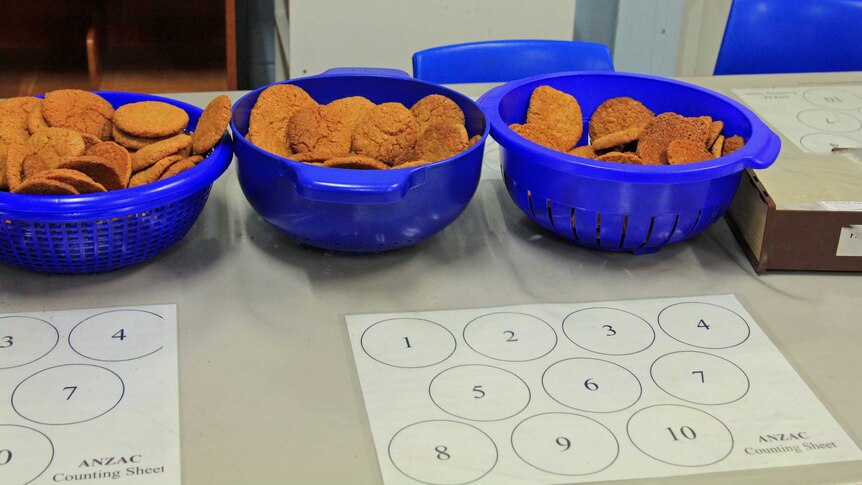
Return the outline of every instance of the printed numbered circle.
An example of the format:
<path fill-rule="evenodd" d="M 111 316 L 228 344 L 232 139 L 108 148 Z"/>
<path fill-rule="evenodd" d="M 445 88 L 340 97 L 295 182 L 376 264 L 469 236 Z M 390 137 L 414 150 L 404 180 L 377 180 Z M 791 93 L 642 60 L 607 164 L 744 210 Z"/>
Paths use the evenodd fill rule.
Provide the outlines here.
<path fill-rule="evenodd" d="M 426 320 L 407 318 L 399 318 L 376 323 L 365 330 L 361 338 L 361 345 L 365 352 L 372 358 L 382 363 L 396 367 L 416 368 L 429 366 L 442 362 L 454 353 L 456 346 L 455 338 L 449 330 L 436 323 Z"/>
<path fill-rule="evenodd" d="M 691 403 L 711 405 L 725 404 L 737 401 L 748 393 L 750 382 L 744 371 L 733 363 L 723 358 L 702 352 L 683 351 L 667 354 L 657 359 L 650 368 L 651 376 L 656 385 L 670 395 Z"/>
<path fill-rule="evenodd" d="M 389 455 L 395 467 L 405 475 L 422 483 L 447 485 L 464 484 L 476 481 L 491 471 L 496 464 L 498 457 L 497 449 L 490 437 L 477 428 L 467 424 L 443 420 L 435 420 L 417 423 L 400 430 L 391 440 L 389 446 Z"/>
<path fill-rule="evenodd" d="M 628 408 L 638 401 L 642 393 L 642 387 L 637 377 L 625 368 L 613 363 L 598 359 L 584 358 L 572 358 L 555 363 L 546 370 L 542 377 L 543 387 L 551 398 L 563 405 L 573 409 L 590 412 L 605 413 L 615 412 Z"/>
<path fill-rule="evenodd" d="M 108 412 L 118 404 L 124 395 L 124 384 L 121 378 L 113 372 L 102 367 L 86 364 L 68 364 L 45 369 L 34 374 L 18 384 L 12 395 L 12 406 L 21 417 L 36 423 L 52 425 L 74 424 L 94 419 Z"/>
<path fill-rule="evenodd" d="M 56 346 L 59 340 L 59 332 L 53 325 L 46 321 L 35 318 L 23 316 L 0 317 L 0 369 L 7 369 L 22 366 L 37 361 L 52 351 Z"/>
<path fill-rule="evenodd" d="M 557 340 L 556 333 L 551 326 L 539 318 L 527 314 L 505 312 L 485 315 L 471 321 L 465 328 L 463 333 L 464 339 L 468 346 L 480 354 L 495 359 L 505 361 L 527 361 L 539 358 L 549 353 L 556 346 Z"/>
<path fill-rule="evenodd" d="M 611 308 L 602 308 L 598 307 L 581 310 L 568 315 L 563 322 L 563 330 L 567 337 L 575 344 L 589 351 L 607 355 L 625 355 L 632 354 L 642 351 L 652 345 L 655 338 L 655 333 L 651 325 L 641 318 L 628 312 Z"/>
<path fill-rule="evenodd" d="M 531 417 L 517 425 L 512 434 L 512 445 L 516 454 L 528 464 L 546 472 L 563 475 L 586 475 L 596 473 L 607 468 L 617 459 L 619 452 L 619 444 L 612 432 L 602 424 L 590 418 L 574 414 L 562 413 L 548 413 Z"/>
<path fill-rule="evenodd" d="M 816 88 L 807 90 L 803 93 L 803 97 L 811 103 L 821 107 L 842 110 L 853 110 L 862 108 L 862 98 L 856 96 L 848 92 L 826 88 Z"/>
<path fill-rule="evenodd" d="M 141 310 L 113 310 L 87 318 L 76 325 L 70 333 L 69 340 L 70 346 L 79 354 L 90 359 L 101 361 L 126 361 L 148 356 L 160 350 L 163 346 L 165 322 L 161 315 Z"/>
<path fill-rule="evenodd" d="M 821 130 L 832 132 L 852 132 L 862 128 L 862 122 L 852 116 L 842 112 L 827 110 L 812 109 L 803 111 L 797 114 L 797 119 L 802 123 L 810 127 Z"/>
<path fill-rule="evenodd" d="M 456 417 L 478 421 L 497 421 L 516 415 L 526 408 L 530 401 L 530 389 L 518 376 L 508 371 L 487 365 L 464 365 L 445 370 L 432 379 L 429 388 L 429 393 L 434 403 L 444 411 Z"/>
<path fill-rule="evenodd" d="M 736 346 L 744 342 L 749 337 L 750 329 L 746 321 L 736 313 L 723 307 L 707 303 L 697 302 L 687 302 L 672 305 L 661 311 L 658 316 L 659 327 L 672 338 L 683 343 L 699 348 L 722 349 Z"/>
<path fill-rule="evenodd" d="M 54 448 L 50 439 L 42 433 L 34 429 L 22 426 L 3 424 L 0 428 L 0 483 L 8 485 L 18 485 L 29 484 L 42 475 L 52 462 L 54 453 Z"/>
<path fill-rule="evenodd" d="M 628 420 L 627 429 L 630 440 L 640 451 L 657 460 L 668 464 L 689 467 L 707 466 L 719 462 L 729 455 L 734 446 L 732 434 L 724 424 L 712 415 L 690 407 L 678 405 L 658 405 L 641 409 Z"/>
<path fill-rule="evenodd" d="M 814 153 L 831 153 L 834 148 L 845 148 L 858 146 L 860 142 L 854 138 L 838 134 L 830 133 L 811 133 L 800 138 L 800 144 L 805 148 Z"/>

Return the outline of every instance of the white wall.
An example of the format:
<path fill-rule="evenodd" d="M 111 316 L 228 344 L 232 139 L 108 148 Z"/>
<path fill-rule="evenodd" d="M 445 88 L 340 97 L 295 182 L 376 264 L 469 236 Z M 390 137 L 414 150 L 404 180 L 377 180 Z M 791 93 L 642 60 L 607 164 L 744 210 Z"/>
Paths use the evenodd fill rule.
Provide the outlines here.
<path fill-rule="evenodd" d="M 575 0 L 289 0 L 276 0 L 276 17 L 283 55 L 277 62 L 284 69 L 276 74 L 277 79 L 317 74 L 329 68 L 351 66 L 396 68 L 412 74 L 411 56 L 416 51 L 438 45 L 482 40 L 524 38 L 573 39 Z M 278 8 L 284 9 L 282 21 L 279 25 Z"/>

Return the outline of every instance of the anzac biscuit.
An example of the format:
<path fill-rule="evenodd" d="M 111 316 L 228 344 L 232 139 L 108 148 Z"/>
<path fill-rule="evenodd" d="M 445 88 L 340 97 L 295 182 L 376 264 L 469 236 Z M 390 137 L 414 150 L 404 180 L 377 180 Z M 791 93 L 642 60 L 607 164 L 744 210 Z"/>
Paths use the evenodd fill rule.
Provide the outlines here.
<path fill-rule="evenodd" d="M 96 182 L 104 186 L 106 190 L 117 190 L 126 188 L 122 175 L 112 163 L 102 157 L 87 155 L 73 157 L 67 157 L 55 168 L 65 168 L 79 171 L 87 175 Z"/>
<path fill-rule="evenodd" d="M 42 128 L 48 128 L 49 126 L 47 122 L 42 115 L 41 104 L 29 113 L 27 120 L 27 128 L 30 134 L 32 134 Z"/>
<path fill-rule="evenodd" d="M 585 146 L 576 147 L 566 152 L 570 155 L 576 156 L 584 158 L 592 159 L 596 158 L 595 150 L 592 146 L 588 145 L 583 145 Z"/>
<path fill-rule="evenodd" d="M 570 148 L 568 145 L 569 141 L 560 137 L 559 133 L 539 125 L 527 123 L 528 124 L 513 124 L 508 127 L 528 140 L 554 150 L 561 151 L 566 151 Z"/>
<path fill-rule="evenodd" d="M 668 164 L 673 165 L 677 165 L 697 162 L 712 159 L 712 154 L 704 148 L 704 145 L 698 142 L 684 139 L 676 139 L 669 143 L 667 149 L 667 156 Z"/>
<path fill-rule="evenodd" d="M 468 138 L 466 130 L 463 124 L 440 123 L 429 126 L 419 137 L 416 143 L 416 150 L 418 157 L 413 160 L 426 160 L 430 162 L 442 160 L 453 156 L 461 152 L 467 148 Z"/>
<path fill-rule="evenodd" d="M 395 169 L 407 168 L 425 165 L 432 163 L 432 162 L 424 160 L 418 159 L 420 160 L 415 160 L 403 163 L 399 165 L 391 167 Z"/>
<path fill-rule="evenodd" d="M 126 149 L 114 142 L 107 141 L 95 144 L 85 151 L 86 155 L 96 156 L 104 158 L 114 166 L 124 186 L 127 186 L 132 172 L 132 165 L 130 153 Z"/>
<path fill-rule="evenodd" d="M 327 167 L 350 169 L 368 170 L 381 169 L 379 170 L 389 169 L 388 165 L 373 158 L 359 155 L 352 155 L 350 156 L 332 158 L 324 162 L 322 166 Z"/>
<path fill-rule="evenodd" d="M 375 106 L 371 101 L 363 97 L 356 96 L 335 100 L 325 106 L 313 107 L 306 107 L 297 111 L 288 123 L 288 137 L 291 149 L 296 153 L 312 152 L 327 153 L 331 154 L 330 158 L 338 154 L 351 151 L 352 137 L 356 125 L 369 109 Z"/>
<path fill-rule="evenodd" d="M 129 187 L 134 187 L 157 181 L 171 165 L 185 158 L 180 155 L 171 155 L 161 159 L 143 170 L 134 173 L 131 177 L 129 183 Z"/>
<path fill-rule="evenodd" d="M 250 113 L 248 136 L 248 140 L 256 146 L 279 156 L 286 157 L 291 153 L 287 140 L 287 123 L 296 110 L 305 106 L 318 104 L 302 88 L 289 84 L 276 84 L 265 89 L 260 95 Z"/>
<path fill-rule="evenodd" d="M 72 186 L 81 194 L 101 192 L 106 192 L 105 187 L 95 181 L 87 175 L 77 170 L 65 169 L 50 169 L 38 175 L 38 179 L 48 179 L 64 183 Z"/>
<path fill-rule="evenodd" d="M 424 97 L 415 103 L 410 110 L 417 122 L 417 134 L 420 135 L 429 127 L 435 124 L 444 123 L 448 123 L 465 125 L 465 116 L 462 110 L 453 100 L 445 96 L 437 94 L 433 94 Z"/>
<path fill-rule="evenodd" d="M 41 108 L 44 118 L 50 126 L 55 127 L 72 129 L 80 133 L 89 133 L 103 140 L 110 138 L 112 129 L 113 107 L 105 99 L 98 95 L 87 91 L 72 89 L 49 91 L 45 96 Z"/>
<path fill-rule="evenodd" d="M 8 185 L 6 181 L 6 173 L 5 169 L 6 165 L 6 161 L 8 153 L 8 145 L 0 138 L 0 190 L 8 190 Z"/>
<path fill-rule="evenodd" d="M 25 96 L 27 97 L 15 97 L 0 101 L 0 117 L 12 122 L 18 127 L 23 129 L 27 129 L 29 116 L 33 111 L 41 106 L 42 100 L 35 97 Z"/>
<path fill-rule="evenodd" d="M 153 143 L 171 138 L 171 136 L 166 137 L 148 138 L 139 137 L 126 133 L 114 126 L 112 132 L 113 140 L 129 150 L 139 150 L 144 147 Z"/>
<path fill-rule="evenodd" d="M 638 141 L 636 153 L 646 164 L 667 164 L 667 147 L 670 142 L 677 139 L 684 139 L 694 141 L 705 147 L 711 129 L 711 119 L 707 122 L 708 117 L 692 118 L 687 118 L 672 112 L 666 112 L 655 117 L 642 132 Z"/>
<path fill-rule="evenodd" d="M 725 138 L 723 135 L 719 135 L 712 145 L 710 152 L 714 158 L 722 157 L 722 151 L 724 143 Z"/>
<path fill-rule="evenodd" d="M 311 151 L 311 152 L 298 153 L 290 155 L 288 158 L 300 162 L 314 164 L 320 164 L 331 158 L 351 156 L 351 153 L 347 152 L 336 153 Z"/>
<path fill-rule="evenodd" d="M 23 170 L 23 165 L 25 157 L 30 153 L 24 145 L 16 144 L 12 144 L 8 146 L 5 170 L 5 182 L 10 191 L 14 191 L 24 181 Z"/>
<path fill-rule="evenodd" d="M 164 180 L 180 173 L 184 171 L 194 167 L 195 164 L 188 158 L 180 160 L 170 166 L 161 176 L 158 180 Z"/>
<path fill-rule="evenodd" d="M 654 113 L 637 100 L 629 97 L 615 97 L 605 101 L 596 108 L 591 117 L 588 130 L 591 141 L 611 134 L 639 126 L 643 128 L 653 119 Z"/>
<path fill-rule="evenodd" d="M 76 195 L 80 193 L 72 186 L 63 182 L 55 180 L 38 178 L 39 179 L 28 180 L 19 185 L 12 192 L 20 194 L 45 195 Z"/>
<path fill-rule="evenodd" d="M 721 120 L 716 120 L 711 122 L 710 133 L 706 143 L 706 148 L 711 148 L 723 129 L 724 124 Z"/>
<path fill-rule="evenodd" d="M 93 135 L 84 133 L 81 134 L 85 147 L 85 152 L 91 147 L 99 143 L 102 143 L 102 141 Z"/>
<path fill-rule="evenodd" d="M 28 139 L 27 146 L 29 152 L 37 154 L 48 163 L 50 168 L 57 168 L 63 157 L 72 156 L 78 156 L 83 154 L 85 149 L 85 145 L 81 134 L 73 130 L 64 128 L 51 127 L 38 130 Z"/>
<path fill-rule="evenodd" d="M 482 137 L 482 135 L 478 134 L 470 138 L 468 142 L 468 147 L 472 147 L 480 141 Z"/>
<path fill-rule="evenodd" d="M 194 132 L 192 134 L 192 153 L 198 155 L 208 153 L 220 141 L 226 130 L 229 124 L 231 116 L 231 105 L 230 100 L 226 95 L 221 95 L 211 100 L 202 113 L 199 119 Z"/>
<path fill-rule="evenodd" d="M 639 125 L 605 135 L 595 139 L 590 143 L 596 151 L 605 150 L 614 147 L 622 146 L 638 139 L 646 125 L 641 126 Z"/>
<path fill-rule="evenodd" d="M 572 148 L 582 136 L 583 126 L 582 111 L 576 99 L 571 95 L 548 86 L 538 86 L 531 95 L 527 114 L 527 125 L 535 125 L 556 132 L 563 145 L 559 150 L 566 151 Z"/>
<path fill-rule="evenodd" d="M 29 133 L 26 127 L 20 127 L 15 120 L 4 118 L 0 118 L 0 140 L 4 141 L 7 145 L 12 144 L 21 144 L 25 143 L 29 136 Z"/>
<path fill-rule="evenodd" d="M 188 114 L 181 108 L 162 101 L 140 101 L 119 106 L 114 114 L 113 121 L 115 126 L 120 130 L 134 136 L 147 138 L 171 136 L 183 132 L 189 120 Z"/>
<path fill-rule="evenodd" d="M 191 144 L 191 136 L 182 133 L 172 137 L 146 146 L 137 151 L 131 156 L 132 164 L 132 171 L 137 172 L 147 167 L 168 156 L 184 150 Z"/>
<path fill-rule="evenodd" d="M 596 160 L 613 162 L 627 164 L 636 164 L 640 165 L 644 163 L 638 156 L 632 153 L 628 152 L 618 152 L 614 151 L 595 157 Z"/>
<path fill-rule="evenodd" d="M 744 140 L 739 135 L 735 135 L 730 137 L 725 138 L 721 152 L 721 155 L 724 156 L 734 152 L 744 146 Z"/>
<path fill-rule="evenodd" d="M 22 165 L 23 180 L 27 180 L 34 177 L 42 172 L 49 170 L 50 168 L 46 161 L 42 157 L 37 154 L 31 154 L 25 155 Z"/>
<path fill-rule="evenodd" d="M 367 156 L 391 165 L 400 152 L 411 149 L 415 146 L 417 138 L 417 121 L 409 110 L 399 103 L 390 102 L 381 104 L 369 109 L 357 124 L 353 134 L 352 148 L 356 154 Z"/>

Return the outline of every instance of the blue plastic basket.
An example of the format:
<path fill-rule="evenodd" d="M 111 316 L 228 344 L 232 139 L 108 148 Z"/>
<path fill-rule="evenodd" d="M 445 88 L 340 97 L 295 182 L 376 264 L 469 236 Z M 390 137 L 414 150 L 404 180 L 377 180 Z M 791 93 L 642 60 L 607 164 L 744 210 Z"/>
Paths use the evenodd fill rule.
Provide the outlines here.
<path fill-rule="evenodd" d="M 74 196 L 38 196 L 0 192 L 0 261 L 31 270 L 52 273 L 91 273 L 108 271 L 133 264 L 154 256 L 180 240 L 192 226 L 205 205 L 212 184 L 228 167 L 232 159 L 231 138 L 227 133 L 213 151 L 193 169 L 188 170 L 166 180 L 124 190 Z M 192 105 L 162 97 L 132 93 L 98 92 L 115 107 L 144 100 L 164 101 L 184 109 L 189 115 L 188 130 L 193 131 L 203 110 Z"/>
<path fill-rule="evenodd" d="M 652 76 L 603 72 L 569 72 L 538 76 L 511 82 L 488 91 L 479 101 L 489 119 L 492 135 L 500 144 L 503 176 L 510 196 L 524 213 L 543 227 L 576 244 L 603 250 L 648 253 L 699 234 L 722 215 L 736 193 L 744 168 L 764 169 L 773 163 L 780 149 L 780 139 L 746 107 L 727 97 L 694 85 Z M 724 133 L 742 136 L 746 143 L 743 148 L 729 155 L 704 162 L 672 166 L 641 166 L 586 159 L 555 151 L 526 140 L 507 127 L 512 123 L 524 123 L 532 90 L 541 85 L 548 85 L 573 95 L 581 105 L 585 122 L 584 137 L 578 144 L 586 144 L 586 125 L 597 106 L 608 98 L 628 96 L 638 100 L 656 113 L 673 111 L 685 116 L 708 115 L 724 123 Z"/>
<path fill-rule="evenodd" d="M 479 182 L 484 145 L 489 130 L 485 117 L 475 102 L 461 94 L 437 85 L 412 79 L 405 72 L 390 69 L 340 68 L 315 76 L 287 81 L 304 89 L 321 105 L 347 96 L 363 96 L 376 103 L 399 102 L 409 107 L 426 95 L 441 94 L 455 101 L 465 113 L 468 136 L 481 134 L 481 140 L 465 151 L 451 158 L 423 166 L 389 170 L 352 170 L 317 166 L 286 159 L 264 151 L 246 140 L 251 109 L 266 86 L 247 94 L 234 105 L 231 127 L 235 138 L 238 178 L 245 196 L 257 213 L 266 221 L 285 234 L 305 244 L 342 252 L 381 252 L 417 243 L 439 232 L 459 216 L 474 194 Z"/>

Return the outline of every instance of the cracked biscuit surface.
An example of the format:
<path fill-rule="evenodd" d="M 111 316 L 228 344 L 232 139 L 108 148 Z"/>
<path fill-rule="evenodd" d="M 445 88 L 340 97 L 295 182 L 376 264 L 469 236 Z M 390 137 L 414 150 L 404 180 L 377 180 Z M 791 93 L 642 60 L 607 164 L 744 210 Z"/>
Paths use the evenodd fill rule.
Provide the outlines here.
<path fill-rule="evenodd" d="M 558 90 L 549 86 L 544 85 L 536 88 L 530 98 L 527 114 L 527 125 L 535 125 L 556 133 L 562 145 L 560 151 L 566 151 L 574 147 L 583 134 L 583 126 L 582 111 L 576 99 L 571 95 Z"/>
<path fill-rule="evenodd" d="M 391 102 L 378 105 L 368 110 L 357 124 L 352 139 L 352 149 L 356 154 L 367 156 L 391 165 L 397 157 L 400 152 L 413 149 L 417 139 L 417 123 L 411 112 L 404 106 L 399 103 Z"/>
<path fill-rule="evenodd" d="M 265 89 L 260 95 L 250 113 L 248 136 L 248 140 L 256 146 L 279 156 L 286 157 L 292 153 L 288 145 L 287 132 L 288 121 L 299 108 L 317 104 L 306 91 L 297 86 L 289 84 L 276 84 Z"/>
<path fill-rule="evenodd" d="M 465 125 L 465 116 L 462 110 L 453 100 L 445 96 L 437 94 L 433 94 L 424 97 L 415 103 L 410 110 L 416 119 L 417 123 L 417 134 L 420 135 L 428 128 L 433 125 L 443 123 L 448 123 Z"/>
<path fill-rule="evenodd" d="M 41 107 L 42 115 L 49 125 L 53 127 L 67 128 L 82 133 L 89 133 L 103 140 L 110 139 L 113 125 L 112 121 L 114 110 L 110 103 L 99 95 L 86 91 L 74 89 L 64 89 L 47 92 Z"/>

